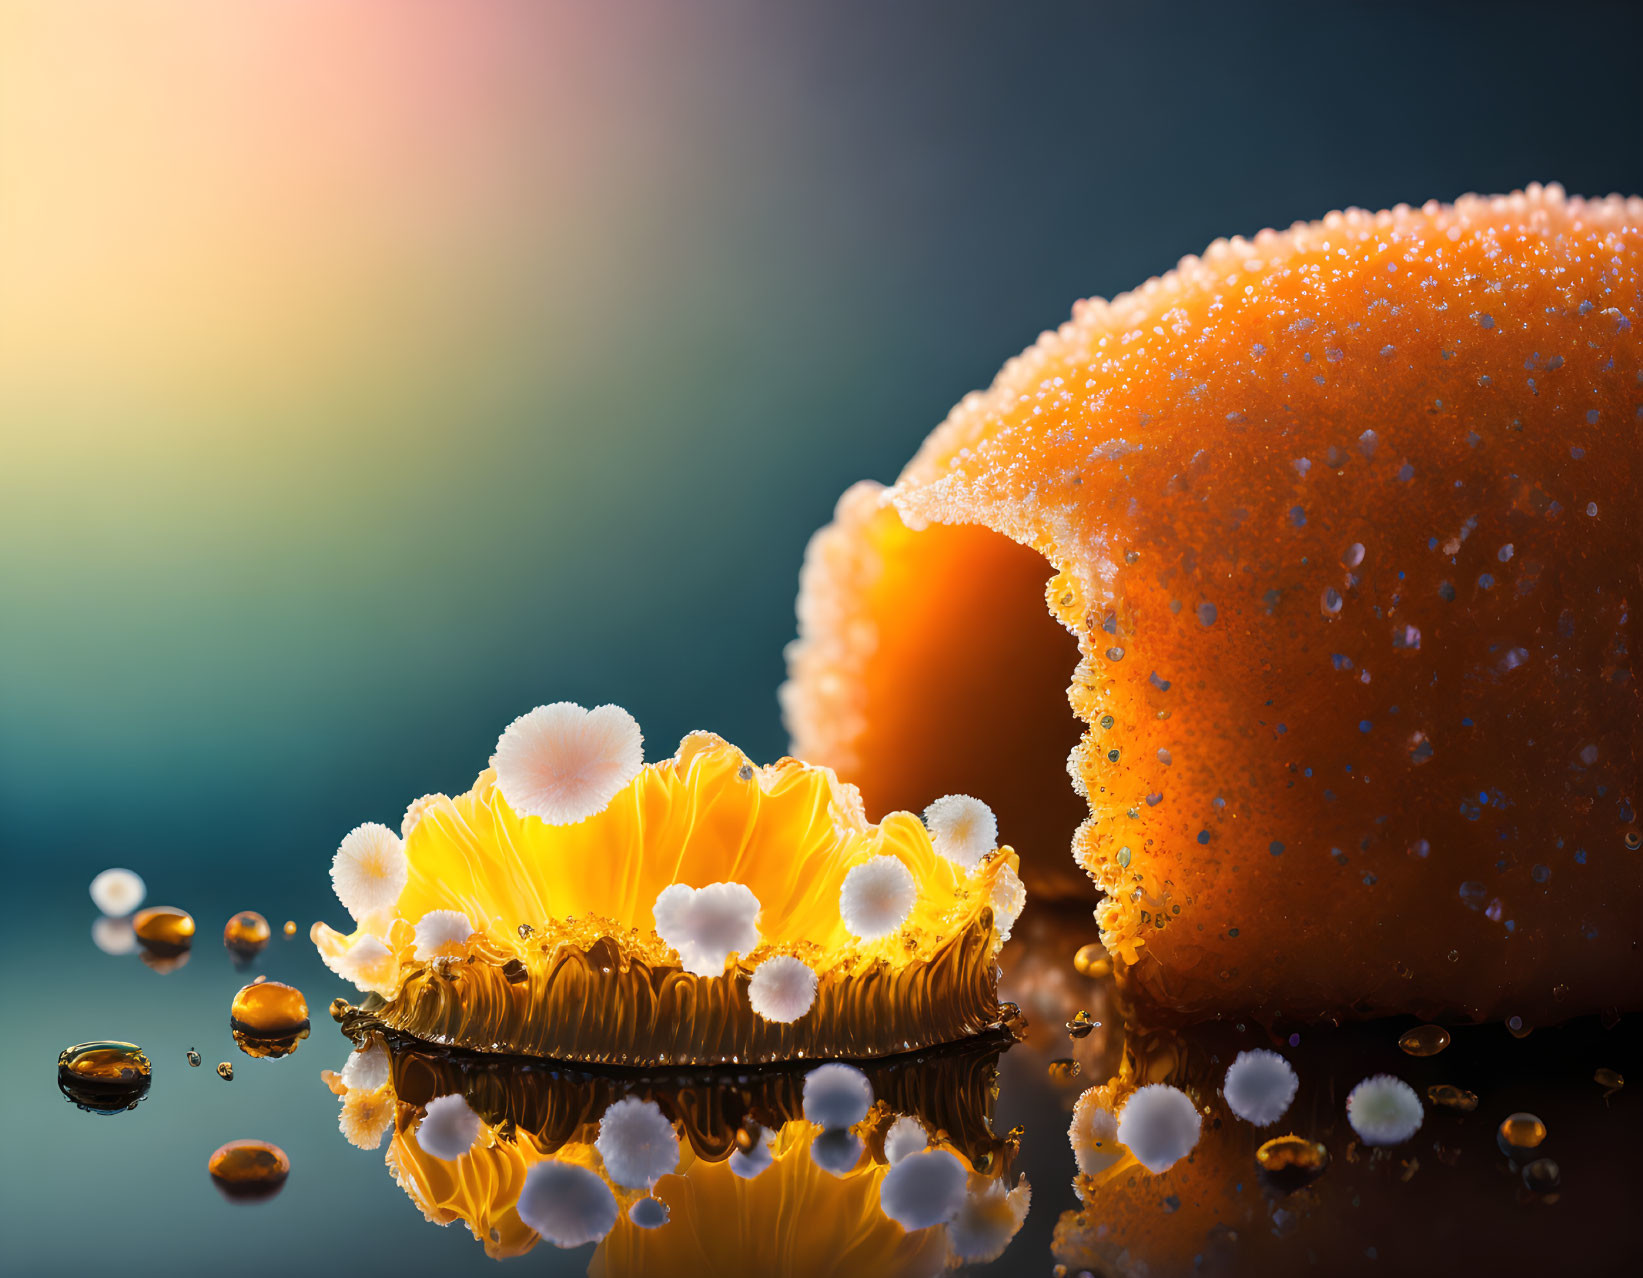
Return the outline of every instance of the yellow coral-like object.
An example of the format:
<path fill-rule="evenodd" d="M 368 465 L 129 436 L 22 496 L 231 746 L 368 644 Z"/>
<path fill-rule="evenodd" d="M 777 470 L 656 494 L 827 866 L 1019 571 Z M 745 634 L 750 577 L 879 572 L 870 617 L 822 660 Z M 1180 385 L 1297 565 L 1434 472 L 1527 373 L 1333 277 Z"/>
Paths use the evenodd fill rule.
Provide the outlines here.
<path fill-rule="evenodd" d="M 995 957 L 1023 903 L 1016 856 L 1008 847 L 988 851 L 975 866 L 943 855 L 917 815 L 893 812 L 877 825 L 867 823 L 857 792 L 826 770 L 790 758 L 762 768 L 717 736 L 696 732 L 669 759 L 642 767 L 594 816 L 559 825 L 511 806 L 496 770 L 485 771 L 466 795 L 419 799 L 407 816 L 402 867 L 395 862 L 394 835 L 383 827 L 362 827 L 345 841 L 333 877 L 357 916 L 351 934 L 316 923 L 312 936 L 328 966 L 383 999 L 382 1021 L 422 1039 L 479 1049 L 621 1064 L 751 1062 L 807 1057 L 871 1057 L 962 1038 L 999 1021 Z M 658 934 L 659 896 L 677 884 L 693 890 L 721 884 L 734 908 L 751 893 L 745 917 L 708 917 L 687 940 Z M 758 969 L 779 956 L 789 960 L 770 969 L 769 994 L 758 1000 Z"/>

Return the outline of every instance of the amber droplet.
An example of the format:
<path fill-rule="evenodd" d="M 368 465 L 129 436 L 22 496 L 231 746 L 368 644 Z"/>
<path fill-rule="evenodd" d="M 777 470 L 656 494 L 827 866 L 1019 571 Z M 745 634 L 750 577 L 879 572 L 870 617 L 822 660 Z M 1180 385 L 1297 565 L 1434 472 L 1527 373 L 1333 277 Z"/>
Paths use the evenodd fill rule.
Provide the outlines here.
<path fill-rule="evenodd" d="M 1070 1058 L 1059 1058 L 1049 1062 L 1047 1069 L 1048 1076 L 1052 1082 L 1064 1084 L 1073 1082 L 1080 1073 L 1080 1066 L 1078 1061 Z"/>
<path fill-rule="evenodd" d="M 290 1170 L 290 1160 L 282 1149 L 268 1142 L 257 1140 L 236 1140 L 222 1146 L 209 1157 L 208 1170 L 213 1182 L 227 1198 L 244 1201 L 266 1200 L 277 1194 L 287 1180 Z"/>
<path fill-rule="evenodd" d="M 264 916 L 254 911 L 242 911 L 232 916 L 225 926 L 223 936 L 224 945 L 238 958 L 247 959 L 254 957 L 266 947 L 271 935 L 270 925 Z"/>
<path fill-rule="evenodd" d="M 201 1057 L 197 1050 L 191 1048 L 187 1050 L 186 1057 L 188 1064 L 191 1068 L 198 1068 L 201 1064 Z"/>
<path fill-rule="evenodd" d="M 340 1023 L 353 1008 L 343 997 L 336 997 L 329 1006 L 329 1013 L 333 1020 Z"/>
<path fill-rule="evenodd" d="M 290 938 L 295 936 L 297 931 L 297 926 L 294 920 L 287 920 L 283 926 L 283 933 L 285 937 Z"/>
<path fill-rule="evenodd" d="M 249 1055 L 260 1058 L 279 1058 L 291 1053 L 310 1032 L 307 1004 L 300 990 L 280 982 L 260 980 L 241 988 L 234 998 L 230 1012 L 230 1026 L 237 1044 Z"/>
<path fill-rule="evenodd" d="M 502 973 L 506 981 L 511 984 L 519 984 L 524 982 L 528 979 L 529 973 L 524 963 L 517 958 L 511 958 L 502 966 Z"/>
<path fill-rule="evenodd" d="M 1432 1104 L 1464 1112 L 1471 1112 L 1477 1108 L 1478 1098 L 1474 1093 L 1450 1084 L 1432 1084 L 1427 1089 L 1427 1098 Z"/>
<path fill-rule="evenodd" d="M 133 931 L 141 944 L 155 955 L 170 956 L 179 954 L 191 948 L 196 929 L 195 919 L 185 911 L 170 906 L 155 906 L 138 911 L 132 918 Z"/>
<path fill-rule="evenodd" d="M 226 1081 L 232 1081 L 234 1076 L 234 1066 L 229 1062 L 225 1061 L 219 1063 L 216 1067 L 216 1071 L 217 1075 Z"/>
<path fill-rule="evenodd" d="M 749 1120 L 739 1125 L 734 1135 L 735 1144 L 738 1151 L 744 1154 L 750 1153 L 762 1137 L 763 1132 L 760 1125 Z"/>
<path fill-rule="evenodd" d="M 120 1041 L 93 1041 L 64 1048 L 59 1057 L 59 1087 L 63 1094 L 80 1108 L 89 1112 L 114 1113 L 133 1108 L 147 1093 L 151 1080 L 151 1063 L 141 1048 L 134 1044 Z"/>
<path fill-rule="evenodd" d="M 1066 1023 L 1066 1030 L 1073 1039 L 1081 1039 L 1089 1035 L 1100 1023 L 1092 1019 L 1088 1011 L 1082 1009 L 1077 1011 L 1071 1020 Z"/>
<path fill-rule="evenodd" d="M 1094 979 L 1104 979 L 1112 973 L 1111 961 L 1104 947 L 1098 943 L 1091 943 L 1083 946 L 1075 953 L 1073 962 L 1075 968 L 1081 975 Z"/>
<path fill-rule="evenodd" d="M 1559 1188 L 1561 1178 L 1559 1165 L 1550 1158 L 1538 1158 L 1528 1163 L 1522 1170 L 1522 1179 L 1524 1184 L 1530 1191 L 1541 1194 L 1551 1193 Z"/>
<path fill-rule="evenodd" d="M 517 931 L 519 936 L 522 940 L 528 940 L 534 935 L 534 929 L 532 925 L 528 923 L 522 923 L 518 925 Z"/>
<path fill-rule="evenodd" d="M 1450 1045 L 1451 1035 L 1446 1029 L 1439 1025 L 1423 1024 L 1407 1031 L 1398 1039 L 1398 1046 L 1409 1055 L 1417 1057 L 1429 1057 L 1437 1054 Z"/>
<path fill-rule="evenodd" d="M 1546 1138 L 1547 1130 L 1543 1122 L 1535 1115 L 1525 1112 L 1518 1112 L 1506 1117 L 1497 1130 L 1497 1142 L 1503 1153 L 1510 1158 L 1515 1158 L 1538 1147 Z"/>
<path fill-rule="evenodd" d="M 1612 1069 L 1600 1067 L 1594 1072 L 1594 1081 L 1604 1089 L 1605 1100 L 1624 1088 L 1624 1078 L 1620 1073 Z"/>
<path fill-rule="evenodd" d="M 1256 1156 L 1261 1182 L 1269 1188 L 1282 1193 L 1292 1192 L 1318 1179 L 1330 1165 L 1328 1151 L 1323 1144 L 1292 1134 L 1269 1139 L 1258 1148 Z"/>

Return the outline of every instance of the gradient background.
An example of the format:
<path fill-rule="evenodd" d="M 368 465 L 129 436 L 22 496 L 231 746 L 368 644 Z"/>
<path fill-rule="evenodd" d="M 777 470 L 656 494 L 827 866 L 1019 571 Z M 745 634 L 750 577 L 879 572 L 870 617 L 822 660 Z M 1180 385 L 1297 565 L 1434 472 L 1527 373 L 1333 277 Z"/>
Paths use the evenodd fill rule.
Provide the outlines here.
<path fill-rule="evenodd" d="M 625 703 L 663 756 L 686 729 L 710 726 L 767 759 L 785 745 L 774 700 L 803 543 L 855 478 L 890 479 L 948 407 L 1085 295 L 1120 292 L 1218 237 L 1326 213 L 1559 179 L 1573 192 L 1643 191 L 1643 20 L 1636 5 L 757 3 L 438 0 L 0 0 L 0 794 L 3 1125 L 0 1214 L 11 1271 L 52 1274 L 119 1259 L 123 1272 L 268 1271 L 342 1263 L 336 1246 L 364 1235 L 375 1258 L 485 1271 L 467 1233 L 429 1229 L 371 1156 L 346 1148 L 315 1070 L 342 1057 L 326 1021 L 294 1062 L 241 1062 L 235 1085 L 176 1068 L 185 1045 L 227 1059 L 226 1000 L 239 983 L 213 939 L 232 910 L 338 921 L 324 873 L 338 836 L 362 819 L 396 820 L 409 796 L 465 788 L 511 716 L 553 698 Z M 191 908 L 206 940 L 187 969 L 167 978 L 91 948 L 85 882 L 107 863 L 137 867 L 156 901 Z M 153 1095 L 136 1114 L 105 1122 L 73 1112 L 54 1092 L 52 1062 L 66 1042 L 135 1037 L 158 1062 Z M 285 1144 L 298 1168 L 283 1197 L 257 1212 L 229 1208 L 203 1185 L 203 1158 L 221 1139 L 254 1133 Z M 1006 1259 L 1039 1269 L 1072 1165 L 1060 1128 L 1040 1122 L 1035 1212 Z M 337 986 L 300 943 L 275 941 L 265 970 L 300 982 L 321 1011 Z"/>

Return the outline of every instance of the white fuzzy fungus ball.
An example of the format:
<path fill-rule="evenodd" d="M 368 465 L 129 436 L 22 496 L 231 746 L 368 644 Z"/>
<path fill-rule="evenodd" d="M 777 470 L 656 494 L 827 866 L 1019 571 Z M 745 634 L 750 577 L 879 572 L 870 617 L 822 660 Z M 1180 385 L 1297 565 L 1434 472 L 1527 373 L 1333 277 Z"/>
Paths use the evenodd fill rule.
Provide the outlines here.
<path fill-rule="evenodd" d="M 863 1141 L 847 1128 L 826 1130 L 816 1135 L 810 1147 L 811 1157 L 818 1167 L 836 1177 L 842 1177 L 850 1173 L 859 1163 L 864 1150 Z"/>
<path fill-rule="evenodd" d="M 752 1180 L 773 1164 L 774 1158 L 768 1136 L 763 1136 L 746 1151 L 738 1149 L 730 1155 L 727 1162 L 730 1169 L 738 1178 Z"/>
<path fill-rule="evenodd" d="M 547 1241 L 562 1248 L 576 1247 L 603 1239 L 615 1226 L 619 1208 L 611 1189 L 601 1177 L 585 1166 L 547 1159 L 532 1166 L 527 1173 L 515 1207 L 521 1221 Z"/>
<path fill-rule="evenodd" d="M 415 926 L 414 933 L 415 944 L 414 957 L 419 960 L 430 960 L 435 958 L 459 956 L 470 938 L 476 930 L 465 913 L 454 910 L 435 910 L 425 913 Z"/>
<path fill-rule="evenodd" d="M 821 1065 L 807 1074 L 803 1085 L 803 1110 L 807 1120 L 828 1129 L 844 1129 L 859 1123 L 866 1115 L 873 1102 L 872 1088 L 865 1074 L 853 1066 L 835 1062 Z"/>
<path fill-rule="evenodd" d="M 386 1049 L 380 1041 L 375 1041 L 365 1048 L 351 1052 L 340 1073 L 341 1081 L 346 1088 L 370 1091 L 374 1091 L 388 1082 L 391 1074 L 391 1061 Z"/>
<path fill-rule="evenodd" d="M 778 955 L 764 961 L 754 970 L 748 985 L 749 1002 L 754 1012 L 764 1020 L 776 1023 L 790 1023 L 805 1015 L 815 1002 L 818 979 L 816 973 L 806 964 L 792 956 Z"/>
<path fill-rule="evenodd" d="M 1416 1092 L 1406 1083 L 1392 1075 L 1382 1074 L 1369 1077 L 1360 1082 L 1347 1097 L 1346 1108 L 1349 1123 L 1365 1145 L 1383 1146 L 1399 1144 L 1409 1139 L 1423 1124 L 1423 1107 Z"/>
<path fill-rule="evenodd" d="M 449 1094 L 434 1098 L 427 1103 L 425 1114 L 416 1132 L 417 1144 L 429 1155 L 445 1161 L 453 1161 L 467 1154 L 479 1138 L 482 1125 L 480 1118 L 460 1094 Z"/>
<path fill-rule="evenodd" d="M 1069 1131 L 1069 1137 L 1079 1171 L 1087 1175 L 1097 1174 L 1113 1164 L 1122 1156 L 1123 1150 L 1117 1134 L 1118 1122 L 1117 1113 L 1104 1101 L 1103 1088 L 1090 1088 L 1083 1093 L 1075 1105 Z"/>
<path fill-rule="evenodd" d="M 408 877 L 408 866 L 401 838 L 385 826 L 375 822 L 360 824 L 343 839 L 333 860 L 331 876 L 336 896 L 356 921 L 371 913 L 388 909 L 396 903 Z"/>
<path fill-rule="evenodd" d="M 1191 1152 L 1200 1137 L 1201 1117 L 1189 1097 L 1180 1089 L 1164 1084 L 1153 1084 L 1141 1088 L 1131 1095 L 1119 1113 L 1116 1135 L 1118 1140 L 1153 1174 L 1161 1173 Z"/>
<path fill-rule="evenodd" d="M 695 889 L 681 883 L 670 884 L 659 893 L 652 910 L 657 935 L 678 953 L 685 970 L 702 977 L 722 976 L 730 953 L 747 954 L 760 944 L 757 923 L 761 906 L 752 891 L 743 884 L 719 882 Z"/>
<path fill-rule="evenodd" d="M 605 704 L 590 711 L 569 701 L 538 707 L 514 720 L 500 735 L 492 760 L 498 787 L 509 806 L 521 817 L 535 816 L 553 825 L 573 825 L 600 813 L 638 775 L 644 765 L 641 727 L 624 708 Z"/>
<path fill-rule="evenodd" d="M 600 1122 L 595 1147 L 603 1160 L 606 1171 L 617 1184 L 629 1188 L 646 1188 L 678 1166 L 680 1147 L 674 1128 L 655 1101 L 629 1097 L 613 1103 L 605 1112 Z"/>
<path fill-rule="evenodd" d="M 1030 1207 L 1031 1188 L 1023 1175 L 1014 1188 L 1006 1191 L 1002 1180 L 989 1180 L 983 1189 L 966 1195 L 963 1207 L 947 1224 L 948 1243 L 953 1256 L 963 1264 L 985 1263 L 998 1259 L 1021 1228 Z"/>
<path fill-rule="evenodd" d="M 967 795 L 948 795 L 934 801 L 924 811 L 924 821 L 931 835 L 935 850 L 941 855 L 967 869 L 974 869 L 984 856 L 996 849 L 998 836 L 996 816 L 987 804 Z"/>
<path fill-rule="evenodd" d="M 917 888 L 913 875 L 903 863 L 893 856 L 880 855 L 854 867 L 847 873 L 840 894 L 840 914 L 849 933 L 862 940 L 873 940 L 897 932 L 909 917 L 917 898 Z"/>
<path fill-rule="evenodd" d="M 409 804 L 402 818 L 401 831 L 402 839 L 408 840 L 426 812 L 442 801 L 448 801 L 446 796 L 440 793 L 434 793 L 421 796 Z"/>
<path fill-rule="evenodd" d="M 883 1144 L 886 1161 L 892 1166 L 908 1155 L 922 1151 L 928 1146 L 928 1136 L 924 1127 L 917 1119 L 906 1114 L 897 1118 L 886 1133 Z"/>
<path fill-rule="evenodd" d="M 669 1220 L 670 1212 L 666 1203 L 656 1198 L 647 1196 L 636 1200 L 630 1208 L 628 1214 L 629 1219 L 636 1227 L 647 1230 L 659 1228 Z"/>
<path fill-rule="evenodd" d="M 1004 864 L 996 875 L 989 901 L 994 911 L 994 923 L 1001 941 L 1007 940 L 1026 903 L 1026 892 L 1022 880 L 1013 868 Z"/>
<path fill-rule="evenodd" d="M 943 1223 L 955 1216 L 964 1205 L 967 1173 L 962 1163 L 947 1149 L 935 1149 L 908 1155 L 887 1172 L 880 1184 L 880 1205 L 885 1214 L 909 1232 Z"/>
<path fill-rule="evenodd" d="M 92 880 L 89 887 L 90 896 L 97 908 L 103 915 L 117 918 L 129 915 L 140 906 L 146 895 L 146 886 L 143 879 L 132 870 L 121 868 L 109 868 L 99 873 Z"/>
<path fill-rule="evenodd" d="M 1263 1049 L 1240 1052 L 1226 1072 L 1223 1085 L 1223 1093 L 1230 1109 L 1238 1117 L 1258 1127 L 1268 1126 L 1278 1121 L 1290 1107 L 1298 1087 L 1297 1075 L 1287 1060 L 1278 1053 Z"/>

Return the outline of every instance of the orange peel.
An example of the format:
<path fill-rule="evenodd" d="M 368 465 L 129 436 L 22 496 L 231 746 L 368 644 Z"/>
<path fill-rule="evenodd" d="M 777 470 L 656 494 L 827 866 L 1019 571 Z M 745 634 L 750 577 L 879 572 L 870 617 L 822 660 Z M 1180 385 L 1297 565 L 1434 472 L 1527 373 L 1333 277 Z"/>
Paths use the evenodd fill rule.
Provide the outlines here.
<path fill-rule="evenodd" d="M 1643 759 L 1635 613 L 1643 590 L 1643 532 L 1636 498 L 1643 413 L 1643 200 L 1574 200 L 1553 186 L 1507 196 L 1335 215 L 1215 245 L 1126 296 L 1089 300 L 952 411 L 890 488 L 855 486 L 807 551 L 783 701 L 794 749 L 860 786 L 870 811 L 925 803 L 949 783 L 987 795 L 1022 850 L 1029 887 L 1065 893 L 1074 861 L 1104 895 L 1096 915 L 1129 995 L 1177 1016 L 1370 1016 L 1395 1012 L 1536 1023 L 1643 1002 Z"/>
<path fill-rule="evenodd" d="M 996 955 L 1024 901 L 1011 849 L 965 845 L 962 860 L 942 855 L 918 816 L 899 812 L 869 825 L 856 792 L 828 771 L 791 759 L 761 768 L 719 737 L 696 732 L 674 754 L 614 786 L 593 814 L 562 824 L 515 811 L 492 770 L 454 800 L 439 794 L 413 804 L 403 841 L 384 826 L 361 826 L 344 840 L 332 878 L 357 919 L 348 934 L 316 922 L 311 935 L 327 965 L 382 1000 L 375 1012 L 385 1024 L 429 1041 L 494 1051 L 620 1064 L 758 1062 L 805 1057 L 868 1058 L 960 1039 L 1000 1022 Z M 555 804 L 575 807 L 538 775 Z"/>

